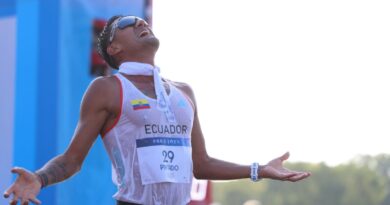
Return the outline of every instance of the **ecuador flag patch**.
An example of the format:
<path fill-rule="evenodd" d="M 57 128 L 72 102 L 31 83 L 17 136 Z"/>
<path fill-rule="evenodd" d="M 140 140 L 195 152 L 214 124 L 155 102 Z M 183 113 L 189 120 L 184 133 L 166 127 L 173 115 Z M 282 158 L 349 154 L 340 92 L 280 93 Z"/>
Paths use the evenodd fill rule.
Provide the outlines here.
<path fill-rule="evenodd" d="M 131 100 L 131 103 L 134 111 L 135 110 L 150 109 L 150 107 L 149 102 L 145 99 L 137 99 L 135 100 Z"/>

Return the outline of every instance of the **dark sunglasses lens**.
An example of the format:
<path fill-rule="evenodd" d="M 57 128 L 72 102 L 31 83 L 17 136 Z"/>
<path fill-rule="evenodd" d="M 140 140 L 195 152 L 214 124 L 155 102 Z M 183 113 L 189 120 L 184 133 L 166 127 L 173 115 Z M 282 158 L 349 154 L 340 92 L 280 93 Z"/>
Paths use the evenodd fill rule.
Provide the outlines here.
<path fill-rule="evenodd" d="M 133 16 L 127 16 L 129 17 L 125 17 L 121 19 L 118 23 L 118 27 L 119 29 L 123 29 L 130 26 L 134 26 L 137 20 L 137 18 Z"/>

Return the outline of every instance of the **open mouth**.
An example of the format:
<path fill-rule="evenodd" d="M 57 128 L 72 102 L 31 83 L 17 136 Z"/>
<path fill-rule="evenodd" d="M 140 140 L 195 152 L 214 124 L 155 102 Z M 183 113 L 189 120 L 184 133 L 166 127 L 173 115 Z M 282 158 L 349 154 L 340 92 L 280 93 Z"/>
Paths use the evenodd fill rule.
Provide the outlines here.
<path fill-rule="evenodd" d="M 139 39 L 140 38 L 147 36 L 150 32 L 147 30 L 142 31 L 139 35 Z"/>

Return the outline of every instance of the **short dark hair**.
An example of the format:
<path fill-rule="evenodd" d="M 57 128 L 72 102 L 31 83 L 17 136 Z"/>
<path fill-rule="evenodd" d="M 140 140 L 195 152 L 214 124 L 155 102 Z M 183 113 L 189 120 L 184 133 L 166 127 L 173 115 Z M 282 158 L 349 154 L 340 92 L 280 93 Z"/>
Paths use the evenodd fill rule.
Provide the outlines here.
<path fill-rule="evenodd" d="M 116 15 L 114 16 L 113 16 L 109 19 L 104 27 L 103 31 L 100 34 L 98 38 L 98 51 L 99 53 L 104 59 L 108 64 L 110 66 L 115 69 L 118 69 L 118 65 L 119 66 L 115 59 L 110 55 L 107 52 L 107 47 L 108 47 L 110 42 L 109 41 L 110 35 L 111 33 L 112 23 L 119 18 L 123 17 L 123 15 Z"/>

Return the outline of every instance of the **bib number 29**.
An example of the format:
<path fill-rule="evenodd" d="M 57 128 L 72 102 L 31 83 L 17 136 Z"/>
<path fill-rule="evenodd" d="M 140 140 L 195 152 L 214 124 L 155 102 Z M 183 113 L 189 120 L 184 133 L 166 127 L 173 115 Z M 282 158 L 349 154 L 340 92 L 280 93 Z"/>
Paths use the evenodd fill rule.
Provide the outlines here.
<path fill-rule="evenodd" d="M 163 150 L 162 153 L 163 158 L 163 162 L 164 163 L 160 164 L 160 170 L 167 171 L 179 171 L 179 165 L 175 164 L 173 164 L 173 162 L 175 155 L 173 151 L 169 150 Z"/>
<path fill-rule="evenodd" d="M 162 151 L 163 159 L 163 163 L 172 163 L 174 158 L 174 152 L 169 150 L 169 151 L 164 150 Z"/>

